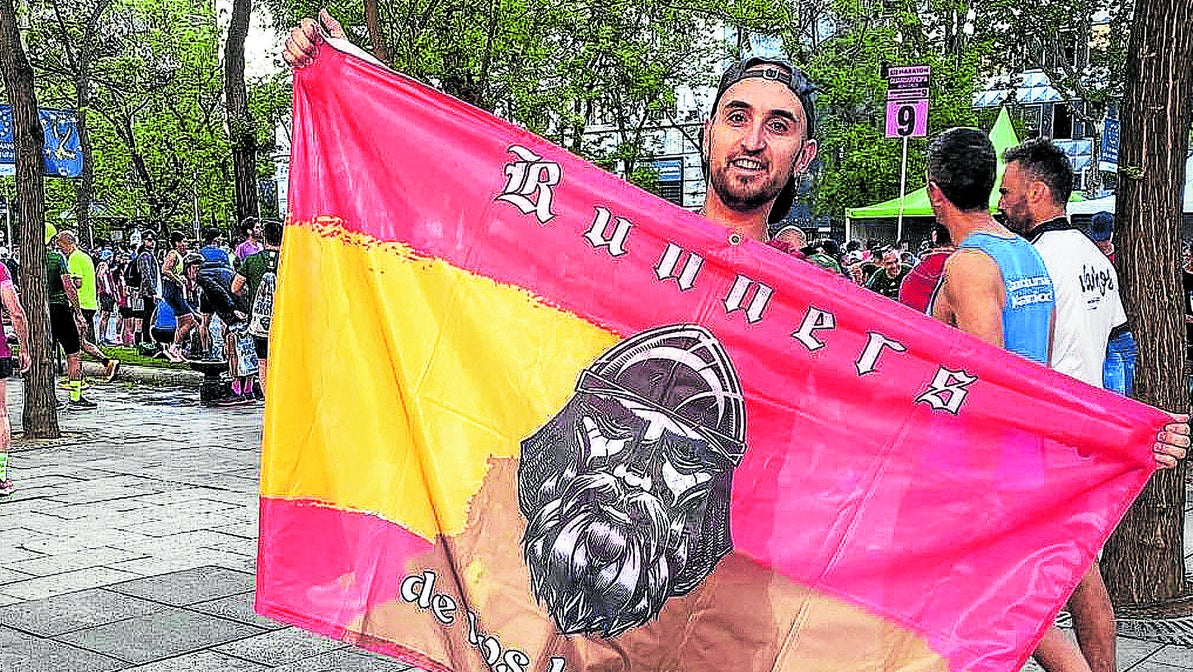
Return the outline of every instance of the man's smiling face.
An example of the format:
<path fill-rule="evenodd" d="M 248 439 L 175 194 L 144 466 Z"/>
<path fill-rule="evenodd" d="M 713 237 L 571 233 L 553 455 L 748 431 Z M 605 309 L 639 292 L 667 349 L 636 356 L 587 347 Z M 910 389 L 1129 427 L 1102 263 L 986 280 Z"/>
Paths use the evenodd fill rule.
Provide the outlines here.
<path fill-rule="evenodd" d="M 793 92 L 781 82 L 754 77 L 737 82 L 725 91 L 707 129 L 708 160 L 711 187 L 720 201 L 733 210 L 752 211 L 773 201 L 793 174 L 804 170 L 815 154 L 815 142 L 807 138 L 808 127 L 804 108 Z"/>

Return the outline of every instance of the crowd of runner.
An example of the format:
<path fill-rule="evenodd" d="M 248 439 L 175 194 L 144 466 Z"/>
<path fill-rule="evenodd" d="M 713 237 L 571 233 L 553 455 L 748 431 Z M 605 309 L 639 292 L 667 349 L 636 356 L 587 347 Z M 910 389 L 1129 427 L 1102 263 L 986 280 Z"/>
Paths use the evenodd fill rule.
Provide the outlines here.
<path fill-rule="evenodd" d="M 176 231 L 160 242 L 155 231 L 135 233 L 128 244 L 98 239 L 94 247 L 83 250 L 74 231 L 46 231 L 46 276 L 51 330 L 56 352 L 65 356 L 67 400 L 60 402 L 60 410 L 95 409 L 96 403 L 85 396 L 81 362 L 84 355 L 104 364 L 103 379 L 110 382 L 117 376 L 122 361 L 112 355 L 111 348 L 134 348 L 141 357 L 160 358 L 173 362 L 226 361 L 232 381 L 231 392 L 219 405 L 242 405 L 261 400 L 268 353 L 268 333 L 283 224 L 271 221 L 243 226 L 240 237 L 231 245 L 222 229 L 210 228 L 196 241 Z M 0 247 L 0 281 L 18 282 L 19 261 Z M 14 325 L 20 344 L 24 344 L 23 332 Z"/>

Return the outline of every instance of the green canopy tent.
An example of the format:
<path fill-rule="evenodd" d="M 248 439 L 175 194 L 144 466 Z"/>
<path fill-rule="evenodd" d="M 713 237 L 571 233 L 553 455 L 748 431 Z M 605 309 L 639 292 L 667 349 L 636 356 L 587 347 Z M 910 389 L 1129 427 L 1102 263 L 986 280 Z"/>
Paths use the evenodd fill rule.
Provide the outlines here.
<path fill-rule="evenodd" d="M 932 218 L 933 214 L 925 186 L 908 193 L 901 199 L 897 198 L 871 206 L 846 209 L 846 238 L 851 240 L 857 220 L 898 220 L 901 211 L 904 218 Z M 1007 108 L 1003 106 L 989 136 L 997 155 L 997 163 L 996 186 L 1000 184 L 1006 166 L 1003 157 L 1004 150 L 1018 145 L 1019 141 L 1010 118 Z M 991 211 L 997 211 L 997 200 L 991 202 Z"/>

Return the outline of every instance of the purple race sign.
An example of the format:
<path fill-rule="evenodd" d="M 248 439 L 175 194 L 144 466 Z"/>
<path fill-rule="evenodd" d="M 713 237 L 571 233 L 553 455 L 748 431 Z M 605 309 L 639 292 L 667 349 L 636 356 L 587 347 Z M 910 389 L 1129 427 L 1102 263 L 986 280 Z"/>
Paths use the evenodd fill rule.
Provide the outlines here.
<path fill-rule="evenodd" d="M 925 137 L 927 133 L 928 99 L 914 99 L 912 100 L 891 100 L 887 101 L 886 124 L 886 137 L 890 138 L 913 137 Z"/>

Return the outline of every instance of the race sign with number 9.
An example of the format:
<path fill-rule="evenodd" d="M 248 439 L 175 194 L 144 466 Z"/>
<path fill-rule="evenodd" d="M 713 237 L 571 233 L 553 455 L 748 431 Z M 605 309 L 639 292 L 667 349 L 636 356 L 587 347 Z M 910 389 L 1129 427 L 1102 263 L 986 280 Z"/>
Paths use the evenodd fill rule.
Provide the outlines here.
<path fill-rule="evenodd" d="M 887 102 L 886 125 L 886 137 L 890 138 L 913 137 L 924 137 L 927 133 L 927 121 L 928 99 L 914 99 L 912 100 L 895 100 Z"/>

